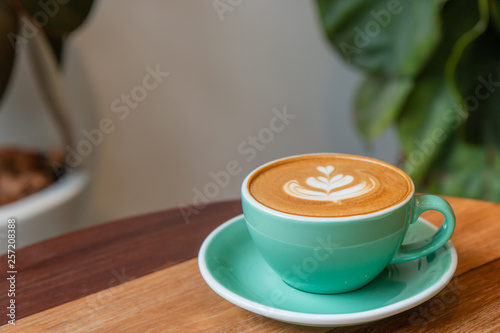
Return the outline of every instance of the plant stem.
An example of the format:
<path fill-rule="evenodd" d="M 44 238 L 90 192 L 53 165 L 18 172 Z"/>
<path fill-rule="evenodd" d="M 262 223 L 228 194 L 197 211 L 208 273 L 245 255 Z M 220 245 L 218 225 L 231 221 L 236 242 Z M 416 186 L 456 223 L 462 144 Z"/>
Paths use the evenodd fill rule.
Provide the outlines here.
<path fill-rule="evenodd" d="M 65 95 L 56 58 L 51 48 L 47 38 L 43 30 L 37 27 L 33 22 L 31 18 L 24 10 L 19 10 L 18 15 L 32 24 L 32 28 L 37 30 L 33 37 L 28 40 L 28 52 L 38 85 L 49 110 L 58 127 L 62 137 L 64 145 L 72 146 L 74 142 L 73 132 L 71 126 L 72 115 Z"/>

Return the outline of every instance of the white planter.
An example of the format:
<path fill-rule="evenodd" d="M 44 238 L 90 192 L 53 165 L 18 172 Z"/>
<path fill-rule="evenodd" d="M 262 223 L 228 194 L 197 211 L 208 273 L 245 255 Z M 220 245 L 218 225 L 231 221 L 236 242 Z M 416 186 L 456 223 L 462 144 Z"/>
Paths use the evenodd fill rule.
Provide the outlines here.
<path fill-rule="evenodd" d="M 84 171 L 77 171 L 62 178 L 57 182 L 43 190 L 22 199 L 6 205 L 0 206 L 0 253 L 4 254 L 7 250 L 7 220 L 13 217 L 16 221 L 16 249 L 71 231 L 77 228 L 80 224 L 81 212 L 85 203 L 86 191 L 90 180 L 88 172 Z"/>

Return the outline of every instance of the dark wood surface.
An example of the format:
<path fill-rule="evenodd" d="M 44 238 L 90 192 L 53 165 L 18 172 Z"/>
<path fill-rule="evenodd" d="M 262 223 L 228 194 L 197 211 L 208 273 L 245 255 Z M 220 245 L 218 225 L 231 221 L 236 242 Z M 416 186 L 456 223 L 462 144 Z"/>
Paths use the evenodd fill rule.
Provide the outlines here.
<path fill-rule="evenodd" d="M 190 215 L 189 222 L 185 220 L 180 210 L 176 209 L 129 218 L 92 227 L 77 231 L 24 248 L 16 252 L 17 270 L 16 301 L 17 307 L 16 320 L 41 311 L 128 281 L 197 256 L 199 248 L 204 239 L 214 228 L 230 218 L 241 213 L 241 203 L 237 201 L 211 204 L 200 210 L 198 215 Z M 8 303 L 7 292 L 1 292 L 0 297 L 2 308 L 0 325 L 7 323 L 4 304 Z M 8 290 L 7 278 L 1 278 L 0 283 L 0 290 L 4 291 Z M 5 276 L 7 259 L 5 254 L 0 259 L 2 270 Z"/>

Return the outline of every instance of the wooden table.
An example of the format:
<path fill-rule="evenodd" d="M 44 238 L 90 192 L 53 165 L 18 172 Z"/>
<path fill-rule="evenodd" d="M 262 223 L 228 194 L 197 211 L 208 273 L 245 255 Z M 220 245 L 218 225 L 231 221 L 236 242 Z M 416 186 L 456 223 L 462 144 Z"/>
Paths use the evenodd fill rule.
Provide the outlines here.
<path fill-rule="evenodd" d="M 135 332 L 308 332 L 487 332 L 500 332 L 500 205 L 486 202 L 454 198 L 447 198 L 456 212 L 457 226 L 452 240 L 457 249 L 459 261 L 456 273 L 447 288 L 430 300 L 415 308 L 386 319 L 364 325 L 339 328 L 315 328 L 296 326 L 272 320 L 242 309 L 221 298 L 206 285 L 198 271 L 197 254 L 203 239 L 217 226 L 241 212 L 240 202 L 235 201 L 212 204 L 203 209 L 195 211 L 189 220 L 184 219 L 181 211 L 177 209 L 144 215 L 108 223 L 78 231 L 25 248 L 17 252 L 16 307 L 16 326 L 8 325 L 5 310 L 9 300 L 7 296 L 8 285 L 5 277 L 0 280 L 0 305 L 2 311 L 0 332 Z M 439 224 L 440 216 L 437 212 L 425 216 L 434 223 Z M 5 255 L 0 258 L 5 275 L 7 259 Z"/>

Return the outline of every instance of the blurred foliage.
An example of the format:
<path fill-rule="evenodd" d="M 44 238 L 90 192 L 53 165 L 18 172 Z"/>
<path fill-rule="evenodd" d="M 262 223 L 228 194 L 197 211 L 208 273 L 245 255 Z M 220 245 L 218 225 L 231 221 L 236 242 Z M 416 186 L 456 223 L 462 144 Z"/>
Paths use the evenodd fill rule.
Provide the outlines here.
<path fill-rule="evenodd" d="M 397 126 L 402 152 L 402 167 L 414 180 L 417 190 L 500 202 L 500 0 L 334 0 L 316 0 L 324 30 L 330 42 L 347 63 L 363 71 L 366 77 L 356 93 L 354 114 L 358 129 L 368 143 L 373 142 L 392 125 Z"/>
<path fill-rule="evenodd" d="M 41 33 L 45 34 L 51 45 L 55 55 L 59 62 L 62 60 L 62 47 L 64 39 L 74 30 L 82 24 L 90 12 L 94 0 L 51 1 L 29 0 L 0 0 L 0 99 L 5 91 L 14 65 L 17 47 L 23 43 L 28 43 L 35 33 Z"/>

